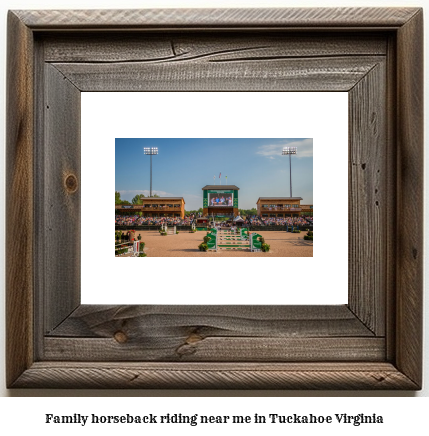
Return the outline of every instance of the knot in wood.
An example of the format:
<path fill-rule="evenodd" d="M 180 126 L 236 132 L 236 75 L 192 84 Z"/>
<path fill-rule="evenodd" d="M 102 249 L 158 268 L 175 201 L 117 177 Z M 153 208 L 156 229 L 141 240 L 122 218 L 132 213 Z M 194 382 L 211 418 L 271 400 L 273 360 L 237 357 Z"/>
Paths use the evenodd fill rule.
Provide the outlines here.
<path fill-rule="evenodd" d="M 65 180 L 65 186 L 67 190 L 69 193 L 73 193 L 77 191 L 78 185 L 76 176 L 72 174 L 71 174 L 67 176 Z"/>
<path fill-rule="evenodd" d="M 186 344 L 192 344 L 201 341 L 203 338 L 199 335 L 195 333 L 192 333 L 186 340 Z"/>
<path fill-rule="evenodd" d="M 125 333 L 121 331 L 117 331 L 114 335 L 114 339 L 119 343 L 125 343 L 127 340 L 128 339 Z"/>

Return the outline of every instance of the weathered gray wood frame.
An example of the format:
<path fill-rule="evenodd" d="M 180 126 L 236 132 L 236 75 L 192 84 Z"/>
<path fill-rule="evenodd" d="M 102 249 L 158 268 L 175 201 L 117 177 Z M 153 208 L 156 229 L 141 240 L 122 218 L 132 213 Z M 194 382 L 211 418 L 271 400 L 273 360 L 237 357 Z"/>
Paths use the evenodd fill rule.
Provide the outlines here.
<path fill-rule="evenodd" d="M 14 11 L 8 13 L 7 128 L 6 284 L 7 346 L 7 387 L 104 388 L 349 389 L 420 389 L 422 384 L 423 158 L 423 115 L 422 10 L 414 8 L 323 8 L 311 9 L 74 11 Z M 349 99 L 349 303 L 345 306 L 130 306 L 80 306 L 80 92 L 89 90 L 110 91 L 218 90 L 235 91 L 348 91 Z"/>

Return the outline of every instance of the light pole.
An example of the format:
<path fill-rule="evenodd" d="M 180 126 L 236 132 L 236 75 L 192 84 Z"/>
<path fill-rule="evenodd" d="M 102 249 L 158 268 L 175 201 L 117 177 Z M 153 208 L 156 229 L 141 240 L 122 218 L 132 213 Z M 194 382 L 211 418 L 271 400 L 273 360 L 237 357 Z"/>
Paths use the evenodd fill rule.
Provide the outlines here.
<path fill-rule="evenodd" d="M 152 156 L 154 155 L 158 155 L 158 147 L 144 147 L 144 154 L 146 155 L 150 155 L 150 197 L 152 197 Z"/>
<path fill-rule="evenodd" d="M 292 183 L 291 166 L 291 155 L 293 154 L 295 155 L 297 151 L 297 147 L 284 147 L 282 153 L 282 155 L 289 155 L 290 167 L 290 196 L 292 199 Z"/>

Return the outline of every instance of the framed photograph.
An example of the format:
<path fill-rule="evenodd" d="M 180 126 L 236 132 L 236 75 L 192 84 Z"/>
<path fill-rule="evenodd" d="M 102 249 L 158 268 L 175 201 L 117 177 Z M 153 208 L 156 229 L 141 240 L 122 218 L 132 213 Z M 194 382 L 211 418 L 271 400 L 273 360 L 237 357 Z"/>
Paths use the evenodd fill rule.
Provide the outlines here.
<path fill-rule="evenodd" d="M 333 223 L 331 202 L 322 200 L 327 191 L 336 192 L 336 209 L 348 211 L 347 173 L 348 149 L 348 95 L 344 92 L 317 93 L 309 92 L 198 92 L 92 93 L 84 92 L 81 103 L 81 211 L 93 211 L 95 191 L 98 204 L 108 206 L 114 189 L 118 202 L 115 206 L 116 256 L 112 256 L 113 239 L 97 238 L 97 256 L 94 256 L 94 235 L 113 235 L 113 220 L 93 218 L 97 216 L 106 216 L 108 210 L 81 214 L 81 304 L 163 304 L 251 304 L 265 305 L 318 304 L 347 304 L 348 236 L 345 230 L 339 238 L 333 239 L 328 231 L 321 233 L 313 255 L 313 242 L 307 233 L 312 231 L 312 212 L 304 212 L 305 205 L 315 205 L 318 227 L 324 229 L 342 226 L 347 229 L 347 213 L 341 214 Z M 131 286 L 124 286 L 123 277 L 133 277 L 142 267 L 151 271 L 151 277 L 143 276 Z M 318 285 L 328 274 L 330 283 L 329 292 L 318 292 Z M 282 155 L 286 147 L 298 148 L 295 155 Z M 93 143 L 103 144 L 103 162 L 98 166 L 100 150 Z M 120 274 L 105 275 L 105 269 L 120 269 Z M 152 193 L 156 197 L 150 198 L 151 165 L 153 174 Z M 262 252 L 261 237 L 270 248 Z M 148 286 L 154 286 L 159 292 L 147 292 Z M 159 280 L 167 269 L 170 278 Z M 145 155 L 152 146 L 156 155 Z M 324 153 L 327 148 L 335 149 L 335 153 Z M 137 257 L 145 255 L 144 266 Z M 293 181 L 292 200 L 290 194 L 291 177 Z M 221 206 L 229 197 L 231 205 Z M 99 189 L 100 178 L 105 189 Z M 313 150 L 313 136 L 317 147 Z M 299 137 L 306 134 L 312 138 Z"/>
<path fill-rule="evenodd" d="M 216 389 L 321 389 L 421 390 L 422 383 L 423 217 L 423 11 L 418 8 L 298 8 L 294 9 L 109 10 L 10 11 L 8 16 L 6 178 L 6 245 L 7 384 L 9 388 Z M 117 123 L 104 111 L 85 111 L 86 96 L 95 93 L 111 102 L 119 92 L 137 96 L 147 105 L 151 94 L 167 100 L 159 117 L 167 132 L 177 117 L 186 128 L 174 138 L 188 137 L 198 124 L 179 104 L 171 113 L 169 106 L 178 95 L 184 101 L 189 94 L 204 96 L 208 108 L 216 96 L 222 97 L 224 110 L 250 93 L 286 97 L 292 93 L 310 93 L 327 98 L 330 93 L 347 93 L 347 162 L 340 166 L 348 180 L 338 177 L 339 191 L 316 193 L 314 201 L 330 206 L 315 218 L 316 239 L 313 263 L 323 256 L 335 267 L 312 286 L 318 294 L 328 293 L 337 273 L 348 278 L 342 286 L 348 300 L 343 304 L 294 304 L 246 299 L 246 295 L 286 291 L 293 268 L 284 267 L 284 278 L 264 276 L 263 269 L 250 270 L 260 281 L 240 288 L 234 280 L 222 287 L 243 297 L 227 304 L 204 282 L 196 282 L 189 261 L 177 275 L 153 270 L 147 266 L 164 258 L 136 258 L 136 274 L 125 275 L 120 286 L 97 285 L 97 277 L 121 274 L 120 266 L 92 274 L 99 294 L 109 291 L 120 297 L 122 287 L 144 286 L 140 303 L 85 303 L 81 295 L 92 266 L 100 257 L 101 240 L 108 239 L 109 257 L 113 257 L 113 237 L 97 231 L 99 220 L 113 220 L 112 172 L 103 172 L 103 162 L 109 152 L 100 132 Z M 158 302 L 145 297 L 175 287 L 174 281 L 187 281 L 199 293 L 211 294 L 209 302 L 188 298 L 185 302 L 160 298 Z M 108 192 L 108 202 L 84 203 L 88 185 L 83 167 L 94 165 L 100 190 Z M 225 210 L 241 197 L 236 188 L 221 193 L 207 187 L 207 200 L 223 202 Z M 348 241 L 347 254 L 336 256 L 319 244 L 322 234 L 334 241 Z M 85 143 L 84 128 L 93 119 L 102 120 L 96 139 Z M 347 206 L 337 208 L 337 194 L 347 185 Z M 246 134 L 245 138 L 285 138 L 266 128 L 266 136 Z M 133 137 L 134 118 L 130 118 L 127 137 L 153 138 L 148 134 Z M 341 216 L 341 225 L 317 226 L 326 219 L 336 223 Z M 283 110 L 280 103 L 268 108 L 270 115 Z M 97 158 L 87 158 L 87 148 L 99 150 Z M 340 149 L 331 144 L 323 150 L 335 155 Z M 257 119 L 262 120 L 261 106 L 255 107 Z M 278 204 L 266 203 L 266 207 L 286 207 Z M 88 237 L 92 254 L 87 257 Z M 203 138 L 221 138 L 221 133 Z M 338 129 L 345 127 L 338 117 Z"/>

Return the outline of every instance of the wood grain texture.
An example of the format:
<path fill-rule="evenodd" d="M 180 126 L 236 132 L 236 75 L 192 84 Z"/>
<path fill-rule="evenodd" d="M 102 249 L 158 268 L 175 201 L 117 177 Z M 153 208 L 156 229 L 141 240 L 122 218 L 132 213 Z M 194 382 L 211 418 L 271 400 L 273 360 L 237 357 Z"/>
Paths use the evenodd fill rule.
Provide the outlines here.
<path fill-rule="evenodd" d="M 45 94 L 45 75 L 44 50 L 44 45 L 35 42 L 34 47 L 34 78 L 35 82 L 34 99 L 34 110 L 37 115 L 35 119 L 34 149 L 33 153 L 34 165 L 34 197 L 33 223 L 34 227 L 33 242 L 34 257 L 33 255 L 34 268 L 38 273 L 34 275 L 34 289 L 33 293 L 34 305 L 34 343 L 33 341 L 34 348 L 33 357 L 36 361 L 40 359 L 40 353 L 43 348 L 43 340 L 46 330 L 44 317 L 45 301 L 45 272 L 47 268 L 45 256 L 40 253 L 44 253 L 46 237 L 45 234 L 45 179 L 45 155 L 50 152 L 45 148 L 45 113 L 46 109 Z"/>
<path fill-rule="evenodd" d="M 86 92 L 109 91 L 113 92 L 167 91 L 246 91 L 250 89 L 257 89 L 261 91 L 348 91 L 373 68 L 374 64 L 383 61 L 378 57 L 349 57 L 309 59 L 302 58 L 282 60 L 276 59 L 257 59 L 240 61 L 239 52 L 236 52 L 237 62 L 224 62 L 217 60 L 202 62 L 195 62 L 131 63 L 100 64 L 94 63 L 54 63 L 55 67 L 60 71 L 79 89 Z"/>
<path fill-rule="evenodd" d="M 386 74 L 386 62 L 380 62 L 360 81 L 352 89 L 349 94 L 349 224 L 349 307 L 367 327 L 377 335 L 384 336 L 386 315 L 385 309 L 386 301 L 386 255 L 385 257 L 387 238 L 386 228 L 391 217 L 387 215 L 387 204 L 386 187 L 387 171 L 386 116 L 385 112 L 386 86 L 384 78 Z"/>
<path fill-rule="evenodd" d="M 158 334 L 159 338 L 170 336 L 174 331 L 185 338 L 192 334 L 197 335 L 202 339 L 214 335 L 222 337 L 332 337 L 366 337 L 375 335 L 344 305 L 322 306 L 237 306 L 233 305 L 223 306 L 196 306 L 185 305 L 179 306 L 159 305 L 143 306 L 137 305 L 125 306 L 81 305 L 62 323 L 50 332 L 48 336 L 65 337 L 112 338 L 117 331 L 122 331 L 130 339 L 137 340 L 141 337 L 149 337 Z"/>
<path fill-rule="evenodd" d="M 113 361 L 120 360 L 125 352 L 129 361 L 319 361 L 323 360 L 338 361 L 350 360 L 383 361 L 385 354 L 385 338 L 376 338 L 346 306 L 151 306 L 81 306 L 46 337 L 44 360 L 84 361 L 105 359 Z"/>
<path fill-rule="evenodd" d="M 252 337 L 241 336 L 233 337 L 226 337 L 219 335 L 201 337 L 196 333 L 192 333 L 187 336 L 180 334 L 180 329 L 171 329 L 169 336 L 163 336 L 158 332 L 149 331 L 145 336 L 127 338 L 121 331 L 117 331 L 111 339 L 61 338 L 45 338 L 45 349 L 44 360 L 51 361 L 72 361 L 91 362 L 110 361 L 115 362 L 123 360 L 125 355 L 129 362 L 210 362 L 321 362 L 325 361 L 336 362 L 352 361 L 371 362 L 383 362 L 385 358 L 385 340 L 381 338 L 353 338 L 341 337 L 337 338 L 309 337 L 294 338 Z"/>
<path fill-rule="evenodd" d="M 73 85 L 52 65 L 45 64 L 45 91 L 44 104 L 45 134 L 44 179 L 43 183 L 44 197 L 44 224 L 43 235 L 45 239 L 43 250 L 39 254 L 44 257 L 46 268 L 44 286 L 45 303 L 44 320 L 45 332 L 51 330 L 66 318 L 80 303 L 80 209 L 80 109 L 80 91 Z"/>
<path fill-rule="evenodd" d="M 385 183 L 386 189 L 386 213 L 389 218 L 386 222 L 385 230 L 387 235 L 395 235 L 397 230 L 397 137 L 396 133 L 397 125 L 397 102 L 396 98 L 397 90 L 397 76 L 396 72 L 397 64 L 397 53 L 396 34 L 391 34 L 388 38 L 387 71 L 386 87 L 387 93 L 386 106 L 391 109 L 386 113 L 387 127 L 386 132 L 387 138 L 386 157 L 387 175 Z M 387 361 L 394 361 L 396 352 L 396 298 L 397 294 L 396 289 L 396 238 L 389 237 L 387 241 L 386 252 L 386 330 L 386 357 Z"/>
<path fill-rule="evenodd" d="M 34 191 L 33 178 L 33 85 L 33 53 L 31 32 L 13 14 L 8 13 L 7 65 L 7 94 L 8 108 L 6 112 L 6 122 L 7 126 L 6 137 L 6 256 L 6 357 L 7 363 L 6 380 L 8 385 L 30 366 L 33 360 L 33 263 L 33 195 Z"/>
<path fill-rule="evenodd" d="M 415 390 L 416 385 L 389 363 L 321 363 L 277 364 L 247 363 L 203 364 L 183 363 L 172 366 L 171 363 L 76 363 L 66 363 L 44 362 L 35 364 L 15 383 L 14 387 L 54 388 L 135 389 L 242 389 L 250 390 L 263 389 L 305 389 L 320 390 L 327 389 L 350 390 L 366 389 L 375 390 L 404 389 Z"/>
<path fill-rule="evenodd" d="M 39 30 L 68 29 L 151 29 L 159 27 L 166 28 L 170 26 L 182 29 L 220 27 L 234 28 L 253 27 L 279 27 L 283 29 L 339 27 L 352 28 L 385 28 L 401 26 L 417 13 L 418 8 L 350 8 L 341 7 L 333 8 L 243 9 L 153 9 L 127 10 L 48 10 L 14 11 L 28 27 Z"/>
<path fill-rule="evenodd" d="M 26 210 L 8 207 L 7 225 L 13 225 L 7 240 L 16 251 L 7 266 L 8 387 L 302 389 L 417 389 L 421 388 L 422 218 L 423 208 L 421 10 L 414 8 L 361 8 L 303 9 L 269 10 L 18 11 L 9 16 L 8 98 L 7 175 L 8 202 L 13 205 L 26 201 Z M 101 307 L 79 306 L 79 222 L 80 206 L 79 142 L 80 92 L 84 90 L 107 91 L 207 90 L 274 91 L 283 90 L 350 91 L 351 262 L 348 307 L 219 307 L 117 306 Z M 57 239 L 66 235 L 68 247 L 55 247 Z M 35 244 L 30 253 L 22 248 L 29 237 Z M 33 141 L 44 149 L 34 151 Z M 355 32 L 355 46 L 349 32 Z M 43 266 L 43 275 L 34 269 Z"/>
<path fill-rule="evenodd" d="M 357 41 L 353 34 L 342 32 L 335 36 L 328 34 L 318 34 L 316 38 L 314 34 L 293 34 L 281 32 L 243 32 L 237 33 L 224 32 L 220 34 L 201 32 L 186 33 L 164 32 L 160 34 L 116 34 L 100 32 L 89 37 L 78 33 L 61 38 L 61 36 L 53 38 L 48 33 L 43 36 L 45 62 L 55 62 L 82 63 L 156 62 L 189 61 L 232 61 L 243 60 L 295 58 L 314 58 L 352 56 L 365 56 L 386 55 L 387 51 L 386 37 L 375 34 L 362 35 Z M 108 39 L 109 49 L 106 53 L 106 43 Z"/>
<path fill-rule="evenodd" d="M 400 86 L 397 96 L 397 143 L 398 173 L 397 232 L 397 260 L 396 264 L 397 282 L 397 332 L 396 339 L 398 368 L 420 385 L 422 380 L 422 348 L 423 274 L 423 167 L 424 160 L 423 147 L 423 13 L 421 10 L 415 17 L 398 31 L 398 53 L 397 76 Z"/>

